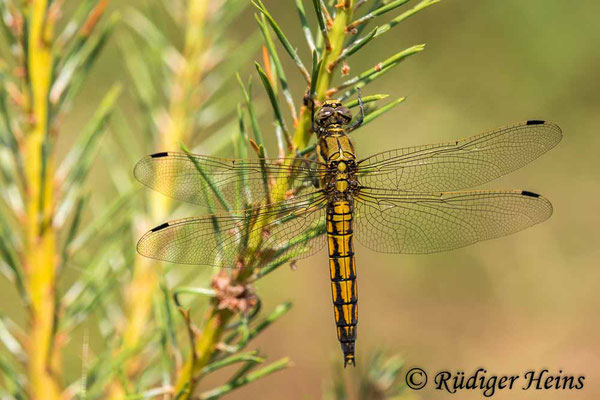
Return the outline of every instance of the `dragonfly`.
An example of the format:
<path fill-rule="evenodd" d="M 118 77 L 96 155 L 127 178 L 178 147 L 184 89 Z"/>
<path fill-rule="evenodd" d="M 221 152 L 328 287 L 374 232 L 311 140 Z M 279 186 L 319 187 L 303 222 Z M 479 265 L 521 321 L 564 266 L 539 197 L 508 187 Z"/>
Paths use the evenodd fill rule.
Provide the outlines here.
<path fill-rule="evenodd" d="M 315 254 L 327 245 L 329 260 L 329 272 L 337 337 L 343 353 L 344 365 L 354 365 L 358 318 L 358 298 L 354 240 L 367 248 L 381 253 L 422 254 L 457 249 L 477 242 L 511 234 L 544 221 L 554 212 L 551 203 L 539 194 L 525 190 L 464 190 L 483 184 L 524 166 L 558 144 L 562 136 L 560 126 L 544 120 L 530 120 L 452 142 L 390 150 L 359 159 L 349 133 L 361 125 L 364 118 L 364 108 L 359 95 L 360 113 L 354 120 L 350 110 L 338 100 L 327 100 L 312 114 L 313 130 L 317 135 L 316 157 L 229 159 L 188 153 L 164 152 L 148 155 L 136 164 L 134 174 L 141 183 L 163 194 L 182 201 L 209 207 L 212 214 L 166 222 L 150 230 L 138 241 L 137 250 L 143 256 L 174 263 L 257 269 L 301 259 Z"/>

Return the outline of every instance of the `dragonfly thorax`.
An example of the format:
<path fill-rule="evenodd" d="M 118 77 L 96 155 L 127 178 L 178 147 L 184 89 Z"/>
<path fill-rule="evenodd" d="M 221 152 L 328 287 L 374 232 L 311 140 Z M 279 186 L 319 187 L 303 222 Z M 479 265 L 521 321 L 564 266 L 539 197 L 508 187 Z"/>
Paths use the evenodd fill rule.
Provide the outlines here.
<path fill-rule="evenodd" d="M 358 188 L 358 182 L 356 178 L 356 157 L 354 151 L 354 147 L 348 136 L 343 133 L 320 137 L 318 151 L 319 160 L 322 164 L 324 170 L 322 174 L 322 186 L 329 198 L 339 200 L 346 200 L 350 198 Z"/>

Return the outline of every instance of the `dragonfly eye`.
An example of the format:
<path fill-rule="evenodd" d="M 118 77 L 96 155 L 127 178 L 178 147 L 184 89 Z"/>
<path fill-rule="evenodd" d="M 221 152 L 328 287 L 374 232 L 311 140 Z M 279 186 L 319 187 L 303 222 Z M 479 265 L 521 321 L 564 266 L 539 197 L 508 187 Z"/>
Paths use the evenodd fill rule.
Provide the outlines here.
<path fill-rule="evenodd" d="M 350 122 L 352 118 L 352 115 L 350 111 L 347 107 L 341 107 L 336 110 L 336 111 L 346 122 Z"/>
<path fill-rule="evenodd" d="M 322 121 L 330 117 L 334 112 L 333 108 L 329 107 L 323 107 L 317 112 L 317 116 L 316 116 L 318 121 Z"/>

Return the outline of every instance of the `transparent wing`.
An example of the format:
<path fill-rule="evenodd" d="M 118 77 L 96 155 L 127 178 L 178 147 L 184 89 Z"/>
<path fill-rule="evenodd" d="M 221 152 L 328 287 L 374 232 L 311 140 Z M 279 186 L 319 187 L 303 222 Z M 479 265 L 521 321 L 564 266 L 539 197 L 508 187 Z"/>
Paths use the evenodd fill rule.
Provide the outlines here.
<path fill-rule="evenodd" d="M 233 268 L 243 265 L 255 268 L 263 267 L 276 260 L 285 260 L 289 261 L 306 257 L 319 251 L 325 243 L 325 209 L 326 201 L 322 193 L 313 193 L 268 207 L 249 209 L 236 214 L 210 215 L 183 219 L 163 224 L 146 233 L 139 241 L 137 247 L 139 253 L 144 256 L 174 263 L 208 265 Z M 248 255 L 246 261 L 240 258 L 241 253 Z"/>
<path fill-rule="evenodd" d="M 292 159 L 239 160 L 171 152 L 152 154 L 140 160 L 134 168 L 134 175 L 143 184 L 166 195 L 183 201 L 206 206 L 210 204 L 220 209 L 245 209 L 247 205 L 265 200 L 278 201 L 290 195 L 290 188 L 294 188 L 294 194 L 315 190 L 315 185 L 318 181 L 317 170 L 318 162 L 300 158 Z"/>
<path fill-rule="evenodd" d="M 458 190 L 479 185 L 504 175 L 527 164 L 552 148 L 561 141 L 562 133 L 558 126 L 549 122 L 532 120 L 461 140 L 446 143 L 406 148 L 383 152 L 362 160 L 358 162 L 358 178 L 362 186 L 412 191 L 434 192 Z"/>
<path fill-rule="evenodd" d="M 358 242 L 369 248 L 378 252 L 416 254 L 436 252 L 459 248 L 480 241 L 511 234 L 546 220 L 552 213 L 552 205 L 548 200 L 534 193 L 523 191 L 479 191 L 436 193 L 401 192 L 392 190 L 362 189 L 356 197 L 356 211 L 355 236 Z"/>

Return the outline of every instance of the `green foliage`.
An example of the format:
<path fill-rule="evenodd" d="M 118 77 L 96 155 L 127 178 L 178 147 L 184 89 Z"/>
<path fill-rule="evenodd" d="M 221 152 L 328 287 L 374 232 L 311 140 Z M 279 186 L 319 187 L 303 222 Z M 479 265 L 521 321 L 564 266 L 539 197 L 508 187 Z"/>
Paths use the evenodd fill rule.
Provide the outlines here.
<path fill-rule="evenodd" d="M 347 0 L 334 7 L 334 2 L 296 0 L 288 9 L 296 8 L 310 59 L 306 58 L 261 0 L 215 0 L 208 9 L 204 0 L 153 2 L 136 9 L 122 7 L 121 13 L 104 16 L 106 1 L 82 0 L 65 18 L 50 41 L 48 73 L 47 120 L 39 147 L 26 153 L 24 144 L 31 128 L 33 95 L 40 90 L 23 71 L 28 70 L 28 9 L 38 2 L 6 1 L 0 7 L 2 35 L 0 77 L 0 270 L 15 287 L 26 310 L 39 295 L 29 282 L 45 271 L 29 273 L 26 269 L 32 244 L 22 220 L 27 219 L 42 232 L 51 231 L 57 239 L 45 256 L 47 271 L 57 274 L 46 283 L 52 290 L 49 358 L 60 359 L 62 349 L 57 338 L 71 338 L 76 328 L 92 329 L 102 340 L 86 355 L 81 373 L 65 372 L 61 363 L 45 378 L 57 385 L 64 398 L 109 399 L 136 399 L 170 395 L 179 398 L 191 398 L 199 381 L 227 367 L 233 372 L 228 380 L 200 394 L 200 398 L 215 399 L 290 366 L 287 357 L 270 363 L 258 350 L 247 350 L 253 340 L 283 317 L 292 307 L 288 301 L 262 313 L 260 296 L 254 293 L 253 283 L 294 260 L 277 252 L 267 266 L 255 272 L 235 271 L 226 276 L 231 287 L 241 287 L 256 297 L 249 310 L 223 308 L 216 282 L 224 276 L 191 278 L 180 270 L 135 256 L 135 242 L 147 226 L 190 210 L 140 188 L 131 179 L 131 166 L 141 155 L 158 151 L 189 150 L 222 155 L 233 147 L 237 157 L 246 158 L 251 147 L 260 159 L 267 156 L 270 143 L 276 143 L 278 156 L 310 156 L 313 151 L 310 104 L 336 95 L 354 109 L 359 103 L 350 97 L 363 89 L 367 124 L 404 101 L 404 96 L 383 104 L 388 94 L 368 94 L 364 88 L 410 56 L 423 50 L 425 45 L 416 45 L 391 55 L 362 73 L 346 78 L 351 70 L 349 62 L 395 25 L 440 0 L 425 0 L 387 21 L 382 21 L 408 1 L 372 0 L 369 12 Z M 0 367 L 3 398 L 26 399 L 36 390 L 24 333 L 35 323 L 31 319 L 22 327 L 0 314 Z M 94 67 L 110 39 L 117 44 L 126 76 L 111 86 L 64 149 L 65 156 L 57 157 L 56 137 L 84 94 L 81 88 L 100 71 Z M 385 361 L 380 357 L 370 362 L 359 392 L 367 393 L 370 383 L 388 382 L 386 393 L 395 393 L 398 361 Z M 259 31 L 238 43 L 229 34 L 246 10 L 254 10 Z M 266 94 L 265 101 L 257 100 L 250 81 L 241 80 L 238 70 L 249 71 L 262 39 L 263 58 L 254 65 Z M 289 246 L 302 246 L 325 231 L 322 226 L 289 241 Z M 227 209 L 247 206 L 242 185 L 238 204 L 229 206 L 213 184 L 208 186 Z M 261 128 L 264 108 L 272 109 L 273 128 Z M 99 154 L 109 168 L 94 175 L 94 165 Z M 51 2 L 45 18 L 53 18 L 63 2 Z M 32 155 L 39 155 L 40 171 L 30 171 Z M 281 56 L 290 58 L 294 71 L 286 71 Z M 64 384 L 51 375 L 79 377 Z M 39 203 L 38 214 L 26 216 L 34 203 Z M 240 95 L 230 94 L 240 86 Z"/>

